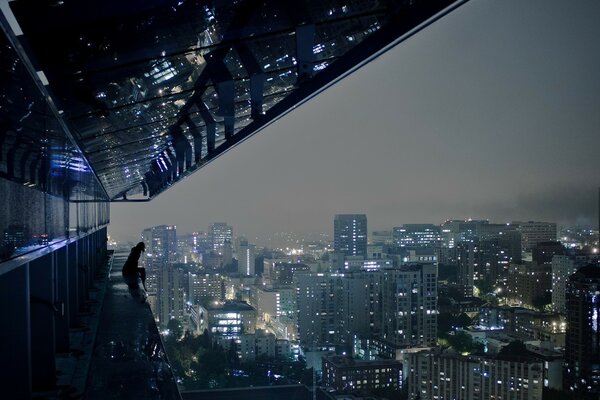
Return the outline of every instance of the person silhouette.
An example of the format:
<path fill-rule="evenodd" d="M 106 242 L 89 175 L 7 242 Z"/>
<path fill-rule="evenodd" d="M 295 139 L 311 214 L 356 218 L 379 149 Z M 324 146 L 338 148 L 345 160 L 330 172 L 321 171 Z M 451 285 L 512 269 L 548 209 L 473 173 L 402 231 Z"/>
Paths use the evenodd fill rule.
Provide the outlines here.
<path fill-rule="evenodd" d="M 146 270 L 142 267 L 138 267 L 138 263 L 141 253 L 145 251 L 145 246 L 144 242 L 139 242 L 136 246 L 132 248 L 130 253 L 122 269 L 122 275 L 126 283 L 130 289 L 139 289 L 138 279 L 138 275 L 140 277 L 144 290 L 147 291 L 145 284 L 146 278 Z"/>

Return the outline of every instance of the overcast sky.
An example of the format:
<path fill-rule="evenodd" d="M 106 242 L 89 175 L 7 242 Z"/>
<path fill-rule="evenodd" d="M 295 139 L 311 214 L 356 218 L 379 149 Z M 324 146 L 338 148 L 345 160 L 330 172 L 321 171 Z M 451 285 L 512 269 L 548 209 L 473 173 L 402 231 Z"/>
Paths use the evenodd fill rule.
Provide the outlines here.
<path fill-rule="evenodd" d="M 205 231 L 211 222 L 224 221 L 233 225 L 235 234 L 245 234 L 250 238 L 270 236 L 273 232 L 332 233 L 335 213 L 367 213 L 369 230 L 386 229 L 405 223 L 439 223 L 450 218 L 485 218 L 493 221 L 532 220 L 556 221 L 560 224 L 597 224 L 600 165 L 600 0 L 526 0 L 474 0 L 395 48 L 262 131 L 149 203 L 112 204 L 110 234 L 118 240 L 137 240 L 143 228 L 163 224 L 177 225 L 178 232 Z"/>

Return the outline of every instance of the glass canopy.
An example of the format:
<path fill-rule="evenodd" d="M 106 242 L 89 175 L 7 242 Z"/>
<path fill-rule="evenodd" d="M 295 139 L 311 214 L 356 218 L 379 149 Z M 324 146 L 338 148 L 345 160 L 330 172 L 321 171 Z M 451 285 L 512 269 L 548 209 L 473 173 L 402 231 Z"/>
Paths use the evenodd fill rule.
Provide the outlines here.
<path fill-rule="evenodd" d="M 344 76 L 464 1 L 440 0 L 347 0 L 343 1 L 323 0 L 284 1 L 268 0 L 229 0 L 225 1 L 157 0 L 17 0 L 8 3 L 15 20 L 11 25 L 13 33 L 22 46 L 22 55 L 28 58 L 46 87 L 64 122 L 111 200 L 135 200 L 150 199 Z"/>

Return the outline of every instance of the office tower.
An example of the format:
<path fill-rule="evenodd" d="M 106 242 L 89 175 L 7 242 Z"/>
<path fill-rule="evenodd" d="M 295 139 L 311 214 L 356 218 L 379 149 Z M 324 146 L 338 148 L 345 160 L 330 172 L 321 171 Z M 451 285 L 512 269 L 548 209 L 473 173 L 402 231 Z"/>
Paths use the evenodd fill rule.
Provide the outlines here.
<path fill-rule="evenodd" d="M 441 232 L 442 246 L 452 248 L 459 242 L 473 240 L 478 238 L 477 233 L 481 228 L 481 226 L 489 224 L 489 221 L 485 220 L 447 220 L 441 226 Z"/>
<path fill-rule="evenodd" d="M 427 346 L 435 344 L 437 337 L 437 266 L 429 264 L 417 265 L 385 269 L 381 271 L 381 281 L 380 285 L 382 314 L 379 329 L 382 338 L 398 346 Z"/>
<path fill-rule="evenodd" d="M 206 252 L 212 251 L 212 239 L 209 233 L 203 232 L 193 232 L 192 237 L 193 245 L 195 253 L 201 256 Z"/>
<path fill-rule="evenodd" d="M 552 306 L 554 311 L 562 313 L 566 313 L 566 289 L 569 276 L 576 272 L 578 268 L 576 267 L 575 260 L 566 255 L 555 255 L 552 259 Z"/>
<path fill-rule="evenodd" d="M 177 319 L 182 321 L 184 316 L 184 310 L 187 296 L 186 291 L 188 289 L 186 286 L 187 276 L 186 272 L 170 263 L 161 268 L 157 271 L 158 283 L 156 297 L 156 306 L 154 310 L 154 315 L 159 324 L 162 328 L 166 327 L 170 319 Z"/>
<path fill-rule="evenodd" d="M 142 241 L 146 244 L 146 249 L 144 255 L 145 264 L 146 268 L 158 268 L 168 263 L 172 263 L 177 261 L 177 240 L 176 227 L 174 226 L 162 225 L 145 229 L 142 233 Z"/>
<path fill-rule="evenodd" d="M 522 236 L 517 225 L 511 224 L 502 224 L 480 223 L 475 226 L 475 236 L 482 246 L 482 250 L 484 250 L 486 246 L 500 248 L 507 256 L 511 262 L 521 262 L 522 244 Z"/>
<path fill-rule="evenodd" d="M 231 241 L 227 240 L 226 240 L 223 245 L 222 251 L 223 259 L 223 266 L 228 266 L 226 265 L 232 264 L 231 263 L 233 259 L 233 247 Z"/>
<path fill-rule="evenodd" d="M 204 332 L 206 329 L 215 338 L 221 338 L 225 340 L 238 339 L 244 334 L 255 334 L 257 314 L 255 309 L 247 303 L 242 301 L 226 301 L 224 302 L 210 302 L 200 305 L 197 312 L 192 314 L 196 318 L 194 322 L 199 332 Z"/>
<path fill-rule="evenodd" d="M 515 360 L 490 357 L 472 356 L 467 357 L 450 353 L 442 353 L 438 351 L 424 351 L 409 354 L 409 364 L 408 383 L 409 399 L 414 400 L 452 399 L 471 400 L 505 399 L 526 400 L 541 400 L 544 383 L 544 365 L 542 360 L 532 357 L 522 357 Z"/>
<path fill-rule="evenodd" d="M 282 316 L 293 317 L 296 315 L 296 290 L 291 287 L 287 287 L 267 288 L 256 284 L 252 289 L 252 298 L 251 304 L 256 308 L 259 318 L 267 323 Z"/>
<path fill-rule="evenodd" d="M 497 224 L 478 224 L 475 236 L 471 239 L 466 239 L 455 243 L 455 248 L 441 248 L 446 251 L 440 253 L 444 258 L 445 263 L 457 265 L 458 269 L 458 282 L 466 296 L 473 296 L 473 287 L 489 287 L 505 281 L 507 277 L 510 263 L 521 263 L 521 234 L 513 228 L 505 229 L 507 225 Z"/>
<path fill-rule="evenodd" d="M 233 227 L 225 223 L 212 223 L 209 228 L 209 235 L 212 241 L 212 248 L 214 252 L 222 253 L 224 246 L 226 242 L 233 243 Z"/>
<path fill-rule="evenodd" d="M 333 344 L 352 345 L 354 335 L 364 336 L 372 334 L 385 340 L 395 346 L 425 346 L 433 344 L 436 340 L 437 320 L 437 266 L 430 264 L 415 264 L 392 268 L 386 268 L 370 271 L 360 271 L 349 273 L 299 273 L 295 278 L 295 285 L 297 289 L 298 323 L 298 334 L 303 345 L 322 344 Z"/>
<path fill-rule="evenodd" d="M 441 238 L 441 229 L 439 226 L 431 224 L 404 224 L 400 227 L 393 227 L 393 242 L 396 246 L 405 247 L 436 247 L 440 244 Z"/>
<path fill-rule="evenodd" d="M 370 391 L 378 389 L 387 388 L 395 390 L 400 390 L 403 384 L 402 363 L 396 360 L 377 360 L 369 361 L 357 360 L 347 357 L 335 355 L 329 355 L 322 358 L 323 385 L 334 389 L 340 392 L 365 391 Z"/>
<path fill-rule="evenodd" d="M 367 257 L 367 218 L 365 214 L 337 214 L 334 219 L 334 251 L 342 253 L 346 256 L 358 256 Z"/>
<path fill-rule="evenodd" d="M 471 241 L 459 242 L 456 246 L 456 261 L 458 265 L 458 283 L 462 292 L 465 296 L 473 296 L 475 284 L 475 272 L 478 267 L 480 259 L 479 245 L 472 240 Z"/>
<path fill-rule="evenodd" d="M 255 257 L 255 245 L 250 243 L 244 238 L 239 238 L 236 252 L 237 256 L 238 264 L 238 272 L 242 275 L 252 276 L 255 275 L 256 266 Z"/>
<path fill-rule="evenodd" d="M 308 346 L 328 344 L 335 344 L 338 340 L 338 326 L 336 318 L 337 310 L 337 304 L 341 290 L 339 276 L 336 274 L 314 273 L 299 273 L 294 276 L 294 285 L 297 291 L 297 314 L 298 336 L 303 346 Z"/>
<path fill-rule="evenodd" d="M 543 242 L 556 241 L 557 237 L 557 228 L 556 223 L 544 222 L 529 221 L 527 222 L 513 222 L 513 224 L 517 225 L 522 237 L 522 250 L 526 252 L 532 251 L 532 250 L 538 243 Z"/>
<path fill-rule="evenodd" d="M 224 279 L 222 275 L 216 274 L 188 273 L 187 276 L 187 301 L 195 305 L 210 301 L 219 300 L 225 300 L 225 290 Z"/>
<path fill-rule="evenodd" d="M 369 280 L 373 277 L 379 278 L 378 273 L 361 272 L 341 274 L 335 273 L 299 273 L 295 278 L 295 285 L 297 289 L 298 329 L 299 337 L 303 345 L 323 344 L 351 345 L 353 334 L 367 334 L 376 328 L 371 327 L 375 313 L 370 313 L 375 307 L 375 302 L 379 297 L 379 292 L 375 293 L 379 286 L 370 284 Z"/>
<path fill-rule="evenodd" d="M 600 269 L 598 265 L 591 264 L 581 268 L 574 274 L 570 276 L 567 284 L 566 295 L 567 327 L 565 355 L 565 387 L 575 393 L 582 398 L 598 398 L 600 394 L 600 330 L 599 326 L 600 304 Z"/>
<path fill-rule="evenodd" d="M 383 245 L 392 244 L 393 242 L 393 238 L 392 231 L 386 230 L 381 230 L 377 231 L 373 231 L 372 234 L 371 239 L 371 243 L 375 245 Z"/>
<path fill-rule="evenodd" d="M 182 300 L 175 296 L 175 292 L 179 295 L 180 280 L 178 274 L 173 271 L 173 263 L 177 261 L 177 238 L 175 226 L 162 225 L 145 229 L 142 233 L 142 239 L 146 246 L 146 250 L 143 254 L 143 264 L 146 269 L 147 280 L 146 285 L 148 292 L 148 299 L 155 317 L 159 320 L 162 327 L 166 326 L 171 316 L 179 315 L 179 311 L 175 311 L 182 309 Z"/>
<path fill-rule="evenodd" d="M 340 290 L 337 294 L 336 305 L 336 317 L 338 337 L 337 342 L 349 348 L 352 344 L 354 335 L 365 335 L 371 333 L 370 319 L 372 307 L 371 301 L 372 287 L 369 283 L 369 272 L 365 272 L 351 273 L 340 276 L 339 283 Z"/>

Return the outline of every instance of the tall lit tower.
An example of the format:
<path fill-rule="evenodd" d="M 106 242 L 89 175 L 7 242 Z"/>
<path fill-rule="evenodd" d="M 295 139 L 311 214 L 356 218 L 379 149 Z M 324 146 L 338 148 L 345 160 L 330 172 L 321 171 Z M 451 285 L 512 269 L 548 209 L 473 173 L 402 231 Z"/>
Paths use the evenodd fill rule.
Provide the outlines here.
<path fill-rule="evenodd" d="M 225 223 L 214 223 L 210 225 L 209 233 L 212 241 L 213 250 L 221 254 L 224 246 L 226 242 L 233 242 L 233 227 Z"/>
<path fill-rule="evenodd" d="M 237 251 L 236 251 L 238 259 L 238 272 L 243 275 L 251 276 L 255 274 L 255 245 L 248 243 L 247 239 L 243 238 L 239 238 L 238 241 Z"/>
<path fill-rule="evenodd" d="M 142 238 L 146 246 L 145 257 L 145 265 L 147 268 L 160 267 L 168 263 L 176 262 L 177 256 L 177 247 L 176 226 L 162 225 L 145 229 L 142 233 Z"/>
<path fill-rule="evenodd" d="M 180 313 L 175 310 L 182 310 L 179 292 L 180 287 L 179 276 L 175 273 L 173 265 L 177 260 L 177 243 L 176 226 L 162 225 L 145 229 L 142 233 L 142 238 L 146 246 L 146 250 L 144 254 L 144 265 L 147 271 L 147 279 L 146 286 L 148 290 L 148 301 L 155 316 L 159 320 L 162 327 L 165 327 L 171 316 L 179 316 Z"/>
<path fill-rule="evenodd" d="M 338 253 L 342 253 L 347 256 L 358 256 L 367 257 L 367 218 L 365 214 L 337 214 L 334 219 L 334 250 Z"/>

